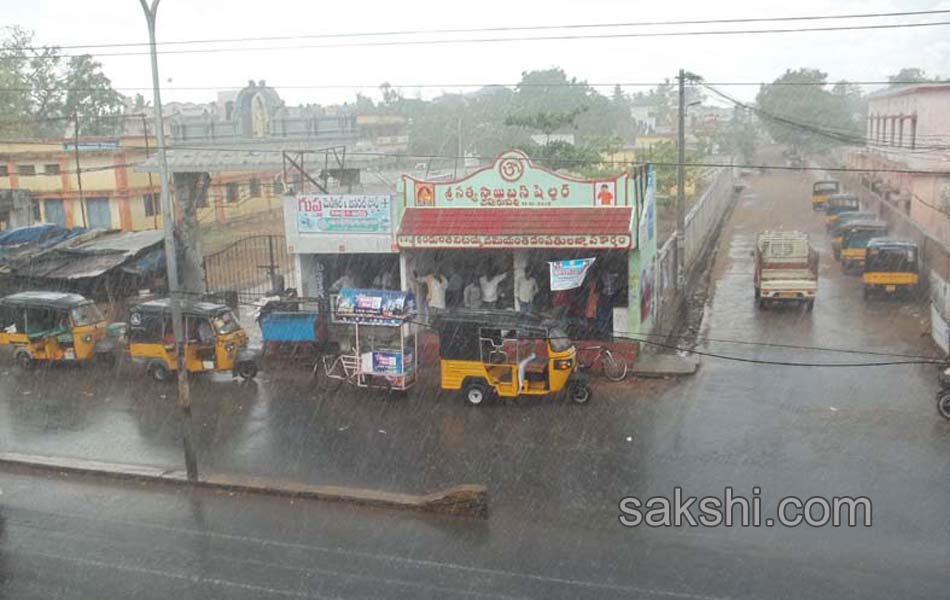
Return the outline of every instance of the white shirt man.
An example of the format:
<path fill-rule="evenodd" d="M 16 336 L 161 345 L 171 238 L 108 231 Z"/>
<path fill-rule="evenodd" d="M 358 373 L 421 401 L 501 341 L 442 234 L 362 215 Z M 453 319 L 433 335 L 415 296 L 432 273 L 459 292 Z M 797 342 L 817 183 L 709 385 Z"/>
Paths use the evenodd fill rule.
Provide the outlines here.
<path fill-rule="evenodd" d="M 431 274 L 419 279 L 420 283 L 425 283 L 427 287 L 427 304 L 429 308 L 445 309 L 445 291 L 449 281 L 442 274 Z"/>
<path fill-rule="evenodd" d="M 498 291 L 500 283 L 507 278 L 508 274 L 506 271 L 491 278 L 483 274 L 479 280 L 483 303 L 493 307 L 498 300 Z"/>
<path fill-rule="evenodd" d="M 533 312 L 533 301 L 538 292 L 538 285 L 536 280 L 529 275 L 524 275 L 518 282 L 516 292 L 516 296 L 519 303 L 520 310 L 523 312 Z"/>

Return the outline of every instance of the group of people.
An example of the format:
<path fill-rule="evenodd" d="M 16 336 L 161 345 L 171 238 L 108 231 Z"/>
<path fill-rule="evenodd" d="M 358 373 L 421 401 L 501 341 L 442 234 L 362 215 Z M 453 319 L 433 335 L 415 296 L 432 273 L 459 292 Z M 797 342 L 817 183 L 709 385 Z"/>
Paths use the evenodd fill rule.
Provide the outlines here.
<path fill-rule="evenodd" d="M 500 286 L 509 276 L 509 272 L 493 273 L 487 272 L 480 275 L 473 275 L 466 278 L 457 272 L 446 277 L 443 273 L 436 271 L 423 276 L 413 273 L 416 282 L 425 285 L 426 306 L 431 309 L 441 310 L 459 307 L 474 309 L 483 308 L 499 308 Z"/>

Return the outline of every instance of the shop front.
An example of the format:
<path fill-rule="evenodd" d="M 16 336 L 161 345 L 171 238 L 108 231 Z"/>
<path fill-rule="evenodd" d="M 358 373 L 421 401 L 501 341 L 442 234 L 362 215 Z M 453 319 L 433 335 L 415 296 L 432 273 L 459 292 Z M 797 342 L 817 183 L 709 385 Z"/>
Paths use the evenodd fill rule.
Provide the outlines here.
<path fill-rule="evenodd" d="M 393 203 L 390 195 L 367 195 L 299 194 L 295 196 L 285 196 L 283 202 L 286 240 L 300 287 L 298 295 L 308 298 L 326 298 L 344 288 L 401 289 L 398 254 L 393 245 Z"/>
<path fill-rule="evenodd" d="M 519 150 L 502 153 L 491 165 L 455 181 L 427 181 L 404 175 L 397 210 L 399 223 L 395 239 L 404 289 L 415 293 L 419 300 L 421 316 L 458 306 L 502 308 L 555 316 L 570 323 L 573 338 L 584 339 L 632 338 L 649 332 L 653 322 L 654 259 L 656 252 L 656 224 L 652 173 L 647 167 L 601 179 L 576 179 L 535 165 Z"/>

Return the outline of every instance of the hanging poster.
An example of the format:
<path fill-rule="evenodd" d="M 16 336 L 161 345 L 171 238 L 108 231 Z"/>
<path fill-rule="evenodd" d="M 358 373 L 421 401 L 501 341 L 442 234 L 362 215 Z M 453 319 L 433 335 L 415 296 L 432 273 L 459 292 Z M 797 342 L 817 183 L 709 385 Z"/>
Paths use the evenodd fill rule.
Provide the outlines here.
<path fill-rule="evenodd" d="M 338 323 L 351 323 L 388 326 L 399 326 L 415 312 L 415 300 L 413 295 L 406 292 L 387 290 L 344 288 L 339 291 L 333 306 L 332 321 Z"/>
<path fill-rule="evenodd" d="M 596 258 L 585 258 L 583 259 L 577 259 L 549 262 L 550 268 L 550 291 L 560 291 L 574 289 L 581 287 L 588 271 Z"/>

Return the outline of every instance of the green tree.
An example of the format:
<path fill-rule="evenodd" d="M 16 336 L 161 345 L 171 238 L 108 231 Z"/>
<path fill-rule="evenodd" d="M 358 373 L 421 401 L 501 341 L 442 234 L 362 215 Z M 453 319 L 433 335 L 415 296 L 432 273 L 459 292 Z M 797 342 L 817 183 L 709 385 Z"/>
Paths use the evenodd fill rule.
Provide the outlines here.
<path fill-rule="evenodd" d="M 63 109 L 66 115 L 79 115 L 81 131 L 84 135 L 107 135 L 120 130 L 121 125 L 115 117 L 121 114 L 123 107 L 122 97 L 111 86 L 111 81 L 101 72 L 101 64 L 88 55 L 71 57 L 62 79 L 67 89 Z"/>
<path fill-rule="evenodd" d="M 901 69 L 895 74 L 888 77 L 888 79 L 891 83 L 891 87 L 898 87 L 903 84 L 927 82 L 932 80 L 923 69 L 915 67 L 906 67 Z"/>
<path fill-rule="evenodd" d="M 858 143 L 863 134 L 863 122 L 859 118 L 855 107 L 853 90 L 844 81 L 836 85 L 837 92 L 828 89 L 827 74 L 816 69 L 803 68 L 794 71 L 789 70 L 772 84 L 763 85 L 757 94 L 758 115 L 769 135 L 777 142 L 810 152 L 825 151 L 834 145 Z"/>
<path fill-rule="evenodd" d="M 0 130 L 3 134 L 27 137 L 59 137 L 66 132 L 66 121 L 76 112 L 82 123 L 82 132 L 89 134 L 109 134 L 119 123 L 110 117 L 120 113 L 123 105 L 122 98 L 111 86 L 111 82 L 102 72 L 100 64 L 87 55 L 75 56 L 64 62 L 58 47 L 35 45 L 33 32 L 16 26 L 2 28 L 0 35 L 0 85 L 6 89 L 0 96 Z"/>

